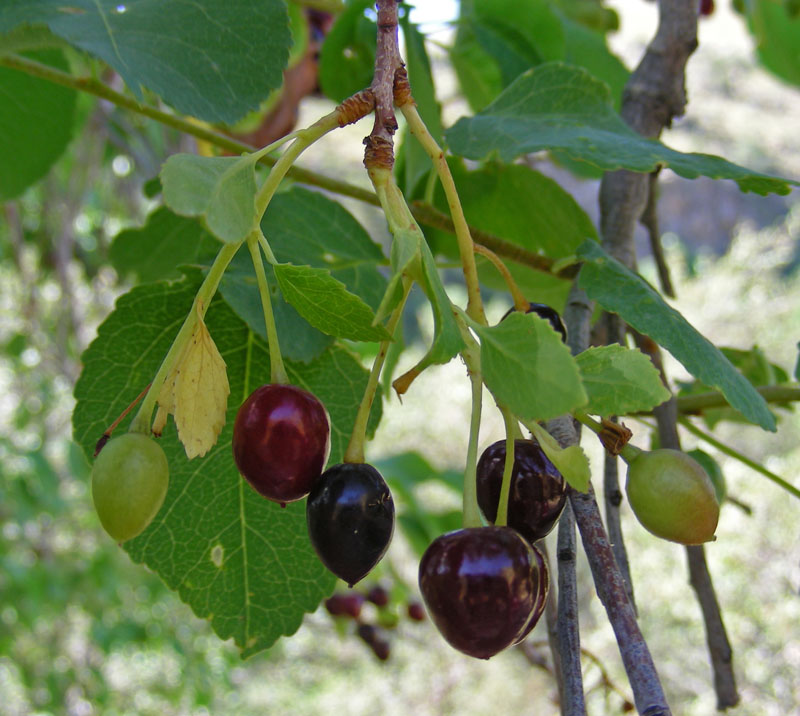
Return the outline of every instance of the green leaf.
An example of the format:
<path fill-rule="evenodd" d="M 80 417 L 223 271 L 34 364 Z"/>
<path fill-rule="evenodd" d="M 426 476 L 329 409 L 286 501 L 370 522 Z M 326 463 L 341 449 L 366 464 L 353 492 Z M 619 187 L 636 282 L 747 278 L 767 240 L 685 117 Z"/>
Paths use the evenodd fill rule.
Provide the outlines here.
<path fill-rule="evenodd" d="M 499 402 L 505 405 L 516 415 L 525 420 L 545 420 L 562 415 L 586 404 L 588 398 L 581 383 L 578 366 L 559 336 L 548 322 L 533 314 L 513 313 L 496 326 L 473 326 L 481 341 L 481 366 L 485 384 Z"/>
<path fill-rule="evenodd" d="M 604 416 L 619 415 L 639 411 L 648 411 L 668 399 L 671 394 L 663 384 L 659 374 L 651 360 L 637 349 L 631 349 L 615 344 L 610 346 L 593 347 L 576 356 L 584 387 L 589 395 L 589 404 L 583 408 L 584 412 Z"/>
<path fill-rule="evenodd" d="M 196 0 L 192 2 L 164 2 L 160 0 L 138 0 L 131 2 L 116 0 L 73 0 L 66 4 L 60 0 L 6 0 L 0 8 L 0 32 L 10 30 L 21 24 L 46 24 L 53 33 L 111 65 L 138 97 L 142 98 L 142 86 L 152 90 L 180 112 L 213 122 L 234 122 L 259 105 L 273 89 L 280 86 L 291 42 L 286 4 L 280 0 Z"/>
<path fill-rule="evenodd" d="M 264 266 L 269 288 L 271 303 L 282 355 L 287 360 L 307 363 L 316 359 L 333 344 L 334 339 L 310 325 L 283 297 L 271 265 Z M 231 263 L 221 281 L 219 289 L 226 302 L 251 330 L 266 341 L 267 339 L 264 315 L 258 286 L 251 258 L 248 251 L 240 251 Z"/>
<path fill-rule="evenodd" d="M 343 283 L 332 277 L 329 270 L 288 264 L 280 264 L 273 267 L 274 272 L 285 300 L 293 306 L 310 324 L 323 332 L 337 337 L 360 341 L 380 341 L 392 339 L 390 335 L 383 325 L 374 323 L 375 315 L 371 308 L 360 298 L 348 291 Z"/>
<path fill-rule="evenodd" d="M 387 281 L 377 269 L 377 265 L 386 263 L 386 259 L 381 249 L 352 215 L 340 204 L 316 192 L 296 187 L 274 196 L 261 223 L 262 230 L 279 262 L 330 269 L 333 276 L 343 282 L 349 290 L 359 296 L 373 309 L 377 309 L 386 289 Z"/>
<path fill-rule="evenodd" d="M 585 261 L 579 277 L 579 284 L 590 297 L 609 311 L 619 314 L 626 322 L 664 347 L 693 375 L 708 385 L 721 391 L 731 405 L 738 410 L 750 421 L 770 431 L 776 430 L 774 417 L 770 412 L 765 401 L 750 383 L 715 346 L 693 328 L 680 313 L 665 303 L 657 291 L 639 276 L 604 252 L 597 243 L 587 241 L 577 252 Z"/>
<path fill-rule="evenodd" d="M 607 86 L 580 68 L 559 63 L 548 63 L 528 71 L 515 80 L 491 105 L 474 117 L 461 119 L 445 134 L 453 152 L 471 159 L 480 159 L 495 151 L 508 163 L 520 155 L 547 149 L 561 149 L 571 158 L 589 163 L 603 170 L 625 169 L 648 173 L 660 166 L 666 166 L 685 178 L 695 178 L 702 175 L 714 178 L 725 178 L 735 180 L 742 191 L 786 194 L 796 182 L 754 172 L 712 155 L 677 152 L 654 140 L 644 138 L 628 127 L 614 110 Z"/>
<path fill-rule="evenodd" d="M 796 85 L 800 85 L 800 16 L 791 17 L 786 4 L 772 0 L 753 0 L 747 4 L 749 26 L 756 40 L 759 58 L 766 68 L 782 79 Z"/>
<path fill-rule="evenodd" d="M 562 59 L 564 55 L 564 39 L 561 23 L 547 1 L 537 0 L 521 3 L 514 0 L 473 0 L 469 2 L 462 2 L 457 35 L 450 55 L 463 92 L 474 111 L 482 109 L 522 72 L 544 61 Z"/>
<path fill-rule="evenodd" d="M 328 98 L 336 102 L 341 102 L 351 95 L 371 85 L 375 62 L 375 48 L 376 24 L 365 17 L 365 10 L 374 6 L 373 0 L 351 0 L 344 11 L 337 18 L 335 23 L 327 35 L 320 52 L 319 79 L 321 89 Z"/>
<path fill-rule="evenodd" d="M 562 15 L 561 20 L 564 32 L 566 47 L 564 57 L 565 62 L 582 67 L 609 86 L 614 107 L 618 110 L 621 104 L 622 92 L 628 80 L 630 73 L 621 60 L 608 49 L 604 35 Z"/>
<path fill-rule="evenodd" d="M 239 243 L 253 230 L 256 220 L 255 196 L 257 189 L 255 174 L 256 154 L 239 157 L 207 157 L 189 154 L 177 154 L 170 156 L 163 166 L 160 175 L 165 203 L 177 214 L 190 217 L 201 217 L 211 233 L 224 242 Z"/>
<path fill-rule="evenodd" d="M 541 426 L 534 422 L 528 421 L 526 425 L 537 440 L 548 458 L 556 467 L 568 483 L 575 489 L 581 492 L 587 492 L 591 477 L 590 466 L 587 456 L 579 445 L 573 445 L 563 449 L 552 436 Z"/>
<path fill-rule="evenodd" d="M 165 207 L 160 207 L 149 215 L 143 227 L 126 229 L 115 236 L 109 251 L 109 258 L 117 273 L 123 276 L 133 272 L 142 283 L 168 278 L 178 278 L 181 274 L 176 268 L 182 265 L 195 264 L 209 265 L 219 250 L 220 243 L 195 220 L 178 216 Z"/>
<path fill-rule="evenodd" d="M 473 171 L 468 171 L 460 161 L 451 161 L 450 165 L 467 220 L 470 225 L 516 244 L 529 250 L 555 258 L 560 258 L 574 254 L 580 244 L 587 238 L 596 239 L 597 233 L 591 220 L 568 192 L 561 188 L 557 182 L 523 165 L 510 165 L 494 162 Z M 447 206 L 443 191 L 439 190 L 435 199 L 437 206 L 446 212 Z"/>
<path fill-rule="evenodd" d="M 27 188 L 47 174 L 51 167 L 64 151 L 72 138 L 75 119 L 76 93 L 72 90 L 15 70 L 0 67 L 0 156 L 4 157 L 0 164 L 0 199 L 5 200 L 17 197 Z M 65 71 L 68 66 L 61 50 L 42 50 L 27 54 L 30 58 Z"/>
<path fill-rule="evenodd" d="M 434 320 L 434 337 L 430 347 L 421 360 L 392 384 L 398 394 L 402 395 L 414 379 L 430 365 L 446 363 L 458 353 L 464 346 L 459 327 L 453 314 L 450 300 L 444 288 L 433 256 L 427 243 L 422 239 L 418 244 L 418 254 L 410 257 L 406 255 L 403 260 L 406 267 L 412 267 L 411 273 L 414 279 L 419 283 L 430 302 Z M 395 246 L 402 245 L 410 246 L 410 242 L 403 241 L 406 232 L 396 232 L 395 237 Z M 413 260 L 418 257 L 419 263 L 416 267 Z M 400 277 L 399 271 L 394 277 Z"/>
<path fill-rule="evenodd" d="M 134 561 L 144 563 L 158 574 L 200 617 L 208 619 L 221 639 L 233 638 L 245 657 L 270 646 L 279 636 L 295 633 L 305 612 L 314 610 L 321 599 L 330 593 L 336 580 L 318 561 L 307 537 L 304 504 L 297 502 L 283 509 L 259 496 L 236 471 L 230 446 L 235 415 L 241 401 L 269 377 L 268 349 L 219 298 L 209 306 L 206 323 L 226 363 L 232 393 L 222 435 L 207 456 L 188 461 L 170 420 L 160 441 L 170 463 L 170 484 L 164 506 L 148 529 L 139 537 L 123 545 Z M 193 300 L 198 284 L 196 279 L 140 286 L 119 299 L 115 310 L 99 328 L 97 338 L 83 356 L 84 369 L 74 391 L 77 403 L 73 416 L 74 437 L 89 456 L 97 439 L 154 375 Z M 309 365 L 287 363 L 290 381 L 314 393 L 326 406 L 332 422 L 331 461 L 341 460 L 367 379 L 367 372 L 349 352 L 335 346 Z M 381 409 L 377 400 L 369 429 L 373 432 Z"/>

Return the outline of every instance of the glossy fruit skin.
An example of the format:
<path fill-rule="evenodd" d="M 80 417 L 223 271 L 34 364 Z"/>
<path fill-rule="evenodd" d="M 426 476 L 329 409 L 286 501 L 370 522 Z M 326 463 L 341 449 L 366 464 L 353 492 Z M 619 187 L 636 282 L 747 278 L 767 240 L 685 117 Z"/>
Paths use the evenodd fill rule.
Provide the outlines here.
<path fill-rule="evenodd" d="M 109 535 L 118 542 L 124 542 L 140 534 L 150 524 L 162 505 L 168 488 L 169 476 L 168 462 L 163 450 L 154 439 L 139 433 L 127 433 L 111 440 L 104 446 L 94 463 L 92 471 L 92 493 L 94 505 L 103 527 Z"/>
<path fill-rule="evenodd" d="M 543 554 L 536 546 L 532 546 L 534 556 L 536 557 L 539 583 L 539 588 L 538 597 L 529 623 L 515 643 L 521 642 L 534 628 L 543 614 L 545 609 L 550 587 L 550 577 L 546 559 Z"/>
<path fill-rule="evenodd" d="M 307 523 L 310 540 L 319 558 L 327 568 L 351 587 L 369 573 L 384 555 L 393 535 L 395 511 L 390 490 L 380 474 L 374 467 L 363 463 L 344 463 L 333 466 L 323 473 L 309 495 L 306 508 Z"/>
<path fill-rule="evenodd" d="M 551 307 L 545 304 L 531 302 L 526 313 L 535 313 L 542 318 L 549 321 L 552 326 L 562 337 L 562 341 L 566 343 L 567 337 L 566 328 L 558 312 Z M 503 315 L 502 320 L 504 319 L 517 309 L 512 308 Z"/>
<path fill-rule="evenodd" d="M 330 451 L 330 421 L 324 406 L 314 395 L 296 386 L 279 384 L 269 384 L 256 389 L 241 406 L 235 420 L 232 444 L 234 457 L 238 470 L 258 492 L 268 499 L 281 503 L 296 501 L 307 495 L 323 471 Z"/>
<path fill-rule="evenodd" d="M 642 452 L 629 462 L 626 489 L 629 502 L 639 522 L 650 532 L 661 538 L 687 545 L 704 543 L 713 539 L 719 516 L 719 507 L 712 482 L 703 468 L 687 454 L 677 450 L 660 449 Z"/>
<path fill-rule="evenodd" d="M 516 530 L 506 527 L 467 528 L 444 534 L 431 543 L 422 558 L 419 569 L 419 586 L 429 614 L 445 640 L 456 649 L 470 656 L 487 659 L 519 640 L 528 625 L 539 599 L 538 561 L 529 543 Z"/>
<path fill-rule="evenodd" d="M 532 543 L 544 537 L 550 532 L 560 516 L 566 502 L 566 485 L 562 475 L 546 456 L 535 439 L 525 440 L 515 440 L 514 461 L 508 506 L 507 523 Z M 487 520 L 492 523 L 496 520 L 504 470 L 506 451 L 505 439 L 494 443 L 485 449 L 477 464 L 477 497 L 479 506 Z"/>

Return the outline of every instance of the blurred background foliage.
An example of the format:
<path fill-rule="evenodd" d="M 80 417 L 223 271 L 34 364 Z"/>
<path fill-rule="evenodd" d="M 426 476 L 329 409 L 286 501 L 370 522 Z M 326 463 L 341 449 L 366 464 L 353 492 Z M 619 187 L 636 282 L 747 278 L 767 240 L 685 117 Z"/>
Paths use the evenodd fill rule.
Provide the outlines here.
<path fill-rule="evenodd" d="M 193 150 L 194 144 L 170 130 L 102 102 L 78 96 L 76 114 L 84 128 L 46 178 L 0 210 L 0 714 L 326 714 L 416 714 L 556 713 L 554 684 L 547 670 L 543 628 L 538 626 L 526 646 L 480 664 L 448 649 L 429 624 L 407 618 L 407 605 L 416 600 L 415 557 L 434 536 L 459 524 L 459 472 L 466 444 L 469 396 L 461 365 L 440 366 L 423 375 L 402 406 L 392 399 L 370 453 L 393 487 L 399 507 L 399 533 L 387 559 L 368 583 L 388 586 L 391 598 L 387 607 L 363 606 L 363 620 L 384 628 L 391 645 L 390 659 L 382 663 L 356 635 L 355 622 L 319 611 L 308 617 L 298 633 L 245 663 L 149 571 L 133 564 L 100 530 L 88 490 L 89 466 L 70 438 L 71 389 L 80 371 L 80 355 L 126 285 L 108 266 L 109 244 L 122 228 L 141 224 L 152 205 L 142 189 L 171 152 Z M 674 267 L 680 309 L 715 343 L 747 350 L 755 345 L 784 374 L 794 374 L 800 325 L 800 204 L 797 193 L 759 205 L 711 182 L 670 179 L 664 183 L 665 246 Z M 761 477 L 717 451 L 699 444 L 718 460 L 731 494 L 750 514 L 730 503 L 724 508 L 716 545 L 709 546 L 709 559 L 730 632 L 743 699 L 736 714 L 788 714 L 800 699 L 800 617 L 797 504 Z M 798 83 L 798 64 L 787 60 L 800 37 L 796 3 L 783 3 L 791 21 L 776 24 L 776 0 L 723 1 L 700 31 L 700 49 L 690 62 L 690 112 L 666 140 L 678 149 L 706 149 L 791 178 L 800 175 L 796 125 L 800 104 L 798 90 L 766 76 L 754 53 L 785 82 Z M 624 517 L 642 624 L 677 714 L 708 714 L 714 705 L 701 620 L 687 583 L 681 550 L 646 535 L 627 513 Z M 586 564 L 579 564 L 589 713 L 618 713 L 630 698 L 613 637 L 596 600 Z M 609 43 L 632 66 L 654 29 L 655 7 L 649 2 L 562 1 L 557 4 L 575 21 L 609 32 Z M 734 424 L 724 424 L 717 435 L 789 480 L 800 472 L 797 415 L 784 411 L 777 435 Z M 360 127 L 352 139 L 309 159 L 324 171 L 344 166 L 341 174 L 360 177 Z M 576 180 L 556 166 L 550 168 L 594 217 L 597 182 Z M 430 51 L 444 88 L 451 73 L 434 43 L 448 41 L 450 27 L 433 26 Z M 465 110 L 464 98 L 446 88 L 440 98 L 448 121 Z M 485 421 L 485 443 L 502 435 L 501 420 L 489 414 Z M 317 116 L 321 100 L 311 99 L 300 115 Z M 380 226 L 380 218 L 358 206 L 367 226 Z M 488 304 L 498 317 L 508 305 L 499 297 Z M 407 330 L 426 334 L 424 313 Z M 434 390 L 449 397 L 432 406 L 426 398 Z M 590 445 L 595 466 L 602 458 Z M 645 256 L 642 270 L 654 271 Z"/>

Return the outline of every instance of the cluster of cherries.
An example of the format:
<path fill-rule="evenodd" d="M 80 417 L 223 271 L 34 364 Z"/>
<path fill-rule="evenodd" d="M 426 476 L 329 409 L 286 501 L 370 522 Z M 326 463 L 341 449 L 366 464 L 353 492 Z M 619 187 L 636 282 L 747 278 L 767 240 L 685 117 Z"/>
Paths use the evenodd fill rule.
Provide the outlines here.
<path fill-rule="evenodd" d="M 356 634 L 372 651 L 379 660 L 385 661 L 389 658 L 391 647 L 386 630 L 395 628 L 399 622 L 397 613 L 389 609 L 390 595 L 386 588 L 377 583 L 365 593 L 354 590 L 346 593 L 342 592 L 335 593 L 325 601 L 325 607 L 329 614 L 336 618 L 351 619 L 357 623 Z M 419 602 L 411 601 L 406 604 L 406 614 L 409 619 L 416 622 L 425 621 L 425 610 Z M 362 609 L 365 602 L 371 602 L 377 609 L 377 622 L 366 621 Z"/>
<path fill-rule="evenodd" d="M 428 610 L 438 629 L 451 646 L 473 657 L 487 659 L 507 647 L 520 642 L 534 627 L 544 611 L 550 584 L 547 562 L 535 544 L 550 532 L 562 513 L 566 500 L 566 486 L 562 475 L 546 456 L 535 439 L 514 441 L 514 456 L 507 510 L 507 526 L 466 528 L 445 534 L 435 540 L 424 553 L 419 569 L 419 585 Z M 477 464 L 477 500 L 486 520 L 493 525 L 497 516 L 506 456 L 506 441 L 497 441 L 484 451 Z M 548 321 L 566 341 L 566 331 L 558 313 L 547 305 L 531 303 L 528 309 Z"/>
<path fill-rule="evenodd" d="M 268 384 L 256 389 L 240 407 L 234 424 L 233 455 L 239 471 L 260 494 L 282 505 L 307 497 L 306 514 L 310 540 L 319 558 L 328 569 L 351 586 L 362 579 L 383 556 L 391 540 L 394 527 L 394 504 L 387 484 L 375 468 L 365 463 L 345 463 L 334 465 L 323 472 L 330 450 L 330 421 L 324 406 L 314 395 L 296 386 L 283 384 Z"/>
<path fill-rule="evenodd" d="M 508 507 L 507 526 L 465 528 L 440 536 L 426 550 L 419 567 L 419 586 L 432 620 L 451 646 L 470 656 L 487 659 L 509 646 L 520 642 L 534 627 L 544 611 L 549 588 L 549 574 L 546 560 L 534 543 L 547 535 L 556 523 L 565 505 L 566 491 L 563 477 L 542 451 L 536 440 L 515 440 L 513 469 Z M 496 518 L 506 454 L 505 440 L 488 446 L 479 460 L 477 470 L 478 503 L 487 520 L 492 523 Z"/>

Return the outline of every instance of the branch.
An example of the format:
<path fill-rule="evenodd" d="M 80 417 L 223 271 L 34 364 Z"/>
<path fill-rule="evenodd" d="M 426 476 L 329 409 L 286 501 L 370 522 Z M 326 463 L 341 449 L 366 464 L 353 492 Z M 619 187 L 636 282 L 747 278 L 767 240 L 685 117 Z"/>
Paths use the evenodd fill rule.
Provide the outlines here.
<path fill-rule="evenodd" d="M 627 597 L 625 583 L 619 570 L 601 520 L 593 489 L 590 484 L 589 493 L 579 493 L 570 489 L 570 500 L 581 534 L 583 544 L 591 569 L 598 595 L 605 608 L 616 637 L 623 662 L 633 693 L 636 707 L 639 713 L 649 716 L 669 716 L 671 712 L 666 700 L 650 653 L 639 627 L 632 607 Z"/>
<path fill-rule="evenodd" d="M 581 653 L 577 597 L 575 521 L 569 501 L 559 519 L 557 550 L 558 572 L 557 639 L 561 674 L 563 685 L 561 692 L 561 713 L 565 716 L 581 716 L 586 714 L 586 710 L 580 657 Z"/>
<path fill-rule="evenodd" d="M 78 91 L 86 93 L 108 101 L 120 107 L 155 120 L 164 125 L 207 142 L 231 154 L 254 153 L 258 148 L 177 115 L 140 103 L 129 97 L 112 89 L 94 78 L 79 78 L 62 71 L 20 56 L 6 55 L 0 58 L 0 64 Z M 321 188 L 375 205 L 379 205 L 377 196 L 369 190 L 304 169 L 292 166 L 287 175 L 296 181 Z M 260 163 L 271 166 L 277 161 L 276 157 L 267 155 L 259 159 Z"/>
<path fill-rule="evenodd" d="M 676 397 L 678 412 L 682 414 L 700 414 L 707 409 L 725 407 L 731 407 L 722 393 L 714 391 L 712 392 L 681 396 Z M 776 403 L 785 403 L 800 400 L 800 387 L 793 385 L 756 386 L 756 389 L 767 402 Z"/>
<path fill-rule="evenodd" d="M 372 131 L 364 141 L 366 146 L 364 163 L 367 168 L 380 167 L 391 169 L 394 163 L 393 136 L 398 127 L 394 109 L 394 91 L 396 74 L 405 66 L 400 57 L 398 45 L 398 25 L 397 0 L 377 0 L 377 34 L 375 68 L 372 82 L 369 89 L 374 98 L 375 119 Z"/>

